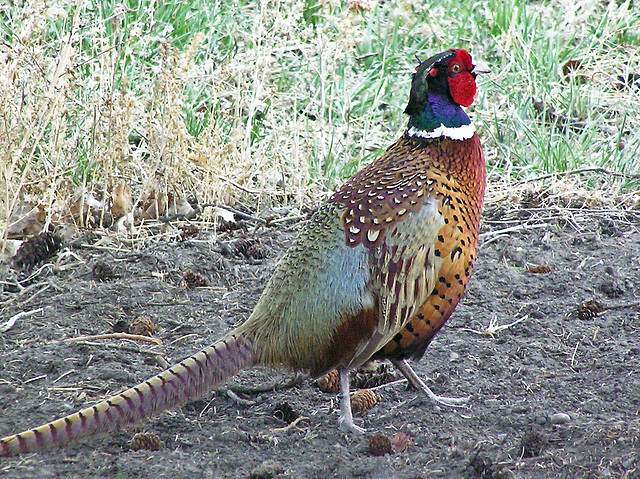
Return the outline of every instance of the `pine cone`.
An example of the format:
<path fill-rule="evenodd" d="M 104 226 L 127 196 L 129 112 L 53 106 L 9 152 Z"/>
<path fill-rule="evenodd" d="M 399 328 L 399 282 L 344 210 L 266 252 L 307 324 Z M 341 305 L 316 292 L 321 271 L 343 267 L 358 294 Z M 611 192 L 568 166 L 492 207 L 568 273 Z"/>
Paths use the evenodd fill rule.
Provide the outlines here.
<path fill-rule="evenodd" d="M 369 410 L 379 402 L 379 398 L 372 390 L 368 389 L 362 389 L 355 392 L 351 397 L 351 404 L 352 410 L 354 414 L 363 413 Z"/>
<path fill-rule="evenodd" d="M 339 375 L 337 370 L 333 370 L 321 377 L 316 381 L 316 384 L 321 391 L 328 394 L 334 394 L 338 392 L 340 388 L 339 383 Z"/>
<path fill-rule="evenodd" d="M 97 260 L 92 267 L 92 272 L 93 278 L 97 281 L 102 282 L 107 281 L 115 277 L 112 266 L 102 260 Z"/>
<path fill-rule="evenodd" d="M 136 433 L 133 437 L 130 443 L 130 448 L 132 451 L 145 450 L 150 450 L 155 451 L 160 450 L 163 446 L 163 442 L 157 434 L 151 433 Z"/>
<path fill-rule="evenodd" d="M 199 228 L 193 225 L 185 225 L 180 228 L 180 238 L 183 242 L 184 241 L 191 237 L 195 237 L 200 232 Z"/>
<path fill-rule="evenodd" d="M 534 266 L 529 268 L 526 272 L 533 274 L 546 274 L 551 272 L 553 270 L 547 265 L 537 265 L 539 266 Z"/>
<path fill-rule="evenodd" d="M 62 238 L 53 233 L 47 232 L 42 232 L 37 235 L 32 236 L 22 243 L 13 259 L 14 268 L 29 270 L 37 264 L 55 255 L 60 249 L 62 245 Z"/>
<path fill-rule="evenodd" d="M 382 434 L 377 434 L 370 439 L 368 445 L 368 450 L 371 455 L 376 456 L 382 456 L 388 454 L 392 452 L 392 444 L 389 438 Z"/>
<path fill-rule="evenodd" d="M 531 429 L 525 433 L 521 441 L 520 447 L 522 456 L 526 458 L 539 456 L 548 444 L 549 441 L 547 435 L 541 431 L 536 429 Z"/>
<path fill-rule="evenodd" d="M 156 330 L 156 326 L 153 322 L 150 317 L 141 316 L 132 323 L 128 329 L 131 334 L 146 336 L 152 336 Z"/>
<path fill-rule="evenodd" d="M 199 287 L 204 287 L 209 285 L 209 281 L 201 274 L 196 272 L 191 269 L 189 269 L 184 272 L 183 277 L 183 281 L 186 288 L 191 289 Z"/>
<path fill-rule="evenodd" d="M 268 250 L 261 242 L 258 238 L 246 238 L 242 239 L 239 239 L 235 244 L 236 251 L 247 259 L 255 259 L 253 260 L 265 259 L 268 255 Z"/>
<path fill-rule="evenodd" d="M 584 303 L 578 308 L 577 313 L 578 318 L 582 320 L 588 320 L 592 319 L 596 317 L 606 309 L 601 303 L 596 300 L 589 300 Z"/>

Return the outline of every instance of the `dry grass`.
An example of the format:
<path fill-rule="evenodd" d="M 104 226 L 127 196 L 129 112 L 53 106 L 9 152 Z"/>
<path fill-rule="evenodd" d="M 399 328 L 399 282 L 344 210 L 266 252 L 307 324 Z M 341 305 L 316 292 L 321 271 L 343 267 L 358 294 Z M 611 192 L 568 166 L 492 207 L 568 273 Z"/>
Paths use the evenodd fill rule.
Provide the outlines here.
<path fill-rule="evenodd" d="M 116 4 L 112 15 L 92 24 L 82 3 L 63 3 L 56 6 L 35 2 L 12 14 L 12 39 L 2 43 L 0 69 L 0 137 L 0 157 L 9 159 L 1 165 L 0 221 L 7 230 L 8 213 L 20 205 L 39 205 L 46 212 L 46 223 L 56 223 L 84 208 L 76 203 L 97 200 L 109 208 L 116 187 L 123 182 L 133 186 L 135 202 L 152 194 L 193 195 L 202 203 L 231 203 L 244 200 L 259 208 L 266 203 L 291 203 L 297 206 L 318 201 L 326 192 L 328 186 L 310 179 L 309 158 L 316 154 L 326 158 L 328 148 L 341 157 L 345 146 L 334 142 L 334 118 L 326 118 L 322 112 L 328 108 L 325 90 L 310 92 L 308 77 L 312 75 L 324 86 L 335 76 L 337 65 L 352 55 L 357 29 L 348 9 L 331 28 L 298 27 L 305 8 L 303 1 L 278 5 L 274 11 L 265 1 L 249 16 L 253 23 L 234 40 L 243 47 L 222 60 L 202 32 L 194 32 L 182 49 L 172 45 L 168 38 L 159 40 L 144 32 L 152 27 L 150 18 L 124 27 L 125 8 Z M 297 77 L 291 88 L 278 89 L 273 84 L 292 74 L 282 69 L 314 59 Z M 301 115 L 296 101 L 314 95 L 305 105 L 318 111 Z M 140 60 L 154 50 L 154 60 Z"/>

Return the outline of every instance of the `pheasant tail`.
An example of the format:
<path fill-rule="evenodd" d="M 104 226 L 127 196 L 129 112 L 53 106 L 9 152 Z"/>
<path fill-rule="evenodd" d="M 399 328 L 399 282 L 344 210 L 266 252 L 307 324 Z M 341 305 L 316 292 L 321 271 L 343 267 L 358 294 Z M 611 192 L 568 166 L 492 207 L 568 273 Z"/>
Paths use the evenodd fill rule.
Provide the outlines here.
<path fill-rule="evenodd" d="M 115 396 L 83 410 L 39 427 L 0 439 L 0 456 L 11 456 L 23 453 L 36 452 L 52 447 L 59 447 L 81 438 L 118 429 L 125 425 L 135 423 L 165 410 L 173 408 L 201 396 L 214 387 L 254 363 L 255 354 L 253 341 L 249 336 L 241 335 L 232 335 L 175 365 L 161 373 Z"/>

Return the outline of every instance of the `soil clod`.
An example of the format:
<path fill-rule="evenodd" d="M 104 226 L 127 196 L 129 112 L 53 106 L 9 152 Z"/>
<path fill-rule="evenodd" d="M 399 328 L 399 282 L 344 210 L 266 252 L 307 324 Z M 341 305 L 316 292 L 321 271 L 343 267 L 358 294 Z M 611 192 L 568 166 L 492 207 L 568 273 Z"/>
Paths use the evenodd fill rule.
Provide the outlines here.
<path fill-rule="evenodd" d="M 548 444 L 549 441 L 547 436 L 540 430 L 533 428 L 525 432 L 520 444 L 522 457 L 536 457 L 540 455 Z"/>

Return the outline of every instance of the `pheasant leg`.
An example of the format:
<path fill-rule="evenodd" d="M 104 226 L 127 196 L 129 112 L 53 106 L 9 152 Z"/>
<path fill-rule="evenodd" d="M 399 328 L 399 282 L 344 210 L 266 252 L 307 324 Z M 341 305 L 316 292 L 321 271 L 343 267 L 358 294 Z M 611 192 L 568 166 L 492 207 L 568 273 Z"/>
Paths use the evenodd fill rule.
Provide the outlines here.
<path fill-rule="evenodd" d="M 338 368 L 340 385 L 340 414 L 339 421 L 340 429 L 344 432 L 350 432 L 356 434 L 364 434 L 365 429 L 354 424 L 354 422 L 352 413 L 349 386 L 349 370 L 345 368 Z"/>

